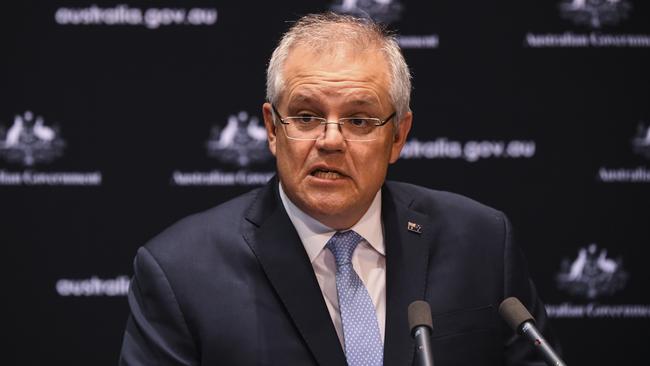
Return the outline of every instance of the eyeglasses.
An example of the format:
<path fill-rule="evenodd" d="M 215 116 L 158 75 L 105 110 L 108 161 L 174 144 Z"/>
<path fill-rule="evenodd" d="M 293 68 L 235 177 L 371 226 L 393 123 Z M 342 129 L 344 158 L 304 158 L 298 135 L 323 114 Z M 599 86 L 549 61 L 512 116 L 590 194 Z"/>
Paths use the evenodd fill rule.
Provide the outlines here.
<path fill-rule="evenodd" d="M 379 127 L 383 126 L 397 115 L 395 111 L 385 119 L 360 117 L 354 117 L 340 118 L 336 121 L 329 121 L 325 118 L 309 115 L 291 116 L 282 118 L 274 105 L 272 105 L 273 111 L 283 125 L 286 134 L 289 139 L 298 140 L 317 140 L 325 131 L 327 124 L 336 124 L 340 126 L 340 131 L 344 139 L 348 141 L 369 141 L 376 140 L 378 136 Z"/>

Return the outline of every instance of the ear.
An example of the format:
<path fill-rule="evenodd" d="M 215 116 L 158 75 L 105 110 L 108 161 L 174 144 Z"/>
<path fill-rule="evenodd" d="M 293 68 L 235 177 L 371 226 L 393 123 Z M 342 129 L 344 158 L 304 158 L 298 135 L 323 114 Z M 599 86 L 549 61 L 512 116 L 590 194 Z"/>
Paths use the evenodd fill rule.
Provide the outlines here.
<path fill-rule="evenodd" d="M 400 155 L 402 149 L 406 142 L 410 129 L 411 129 L 413 116 L 412 112 L 407 112 L 400 122 L 398 127 L 394 135 L 391 150 L 390 160 L 389 161 L 391 164 L 397 161 Z"/>
<path fill-rule="evenodd" d="M 274 121 L 272 108 L 270 103 L 263 103 L 263 114 L 264 122 L 267 134 L 267 138 L 270 151 L 276 157 L 276 150 L 277 136 L 276 134 L 277 130 Z"/>

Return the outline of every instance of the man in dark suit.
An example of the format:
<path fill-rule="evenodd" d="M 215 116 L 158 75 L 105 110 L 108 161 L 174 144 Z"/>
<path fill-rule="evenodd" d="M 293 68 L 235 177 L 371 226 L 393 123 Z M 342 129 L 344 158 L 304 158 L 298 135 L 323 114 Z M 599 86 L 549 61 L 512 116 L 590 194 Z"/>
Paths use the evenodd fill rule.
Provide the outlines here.
<path fill-rule="evenodd" d="M 131 312 L 124 338 L 120 365 L 411 365 L 415 354 L 407 320 L 407 306 L 416 299 L 429 301 L 433 316 L 433 346 L 436 365 L 526 365 L 543 364 L 525 342 L 515 336 L 497 316 L 496 308 L 503 298 L 517 296 L 534 314 L 542 331 L 546 329 L 545 311 L 528 276 L 524 261 L 514 244 L 509 223 L 502 213 L 460 196 L 397 182 L 384 182 L 388 165 L 397 160 L 411 127 L 410 96 L 410 74 L 395 40 L 370 21 L 331 14 L 304 16 L 283 36 L 270 61 L 267 76 L 267 102 L 262 106 L 270 149 L 276 157 L 278 176 L 267 185 L 173 225 L 138 251 L 129 297 Z"/>

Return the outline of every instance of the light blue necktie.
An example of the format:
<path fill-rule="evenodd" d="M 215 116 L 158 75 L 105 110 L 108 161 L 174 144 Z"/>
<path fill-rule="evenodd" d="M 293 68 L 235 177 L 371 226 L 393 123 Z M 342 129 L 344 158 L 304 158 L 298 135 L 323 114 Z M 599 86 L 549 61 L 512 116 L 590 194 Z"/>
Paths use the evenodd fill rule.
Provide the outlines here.
<path fill-rule="evenodd" d="M 349 366 L 383 366 L 383 345 L 380 334 L 375 308 L 368 292 L 362 281 L 354 270 L 351 261 L 352 255 L 359 242 L 364 239 L 357 233 L 351 230 L 344 232 L 338 232 L 325 244 L 335 257 L 337 267 L 336 280 L 340 312 L 342 321 L 346 357 Z"/>

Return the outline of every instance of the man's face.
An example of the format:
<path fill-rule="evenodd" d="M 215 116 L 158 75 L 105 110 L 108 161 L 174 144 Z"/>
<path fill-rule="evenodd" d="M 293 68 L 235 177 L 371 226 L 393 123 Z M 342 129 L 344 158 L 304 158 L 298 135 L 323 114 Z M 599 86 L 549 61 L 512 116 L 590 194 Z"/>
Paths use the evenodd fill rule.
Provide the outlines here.
<path fill-rule="evenodd" d="M 331 228 L 344 229 L 353 226 L 366 211 L 385 179 L 388 165 L 397 160 L 411 125 L 411 113 L 404 117 L 397 130 L 393 120 L 379 128 L 379 138 L 371 141 L 344 141 L 337 124 L 328 124 L 324 133 L 316 141 L 308 141 L 287 139 L 282 123 L 273 124 L 271 105 L 266 103 L 263 108 L 270 149 L 277 159 L 277 169 L 280 180 L 287 195 L 300 209 Z M 349 46 L 333 52 L 317 53 L 305 46 L 297 46 L 290 53 L 285 63 L 283 71 L 285 86 L 277 108 L 282 117 L 309 114 L 335 121 L 343 117 L 373 117 L 384 119 L 395 111 L 390 101 L 388 92 L 389 82 L 388 65 L 380 51 L 373 49 L 355 53 Z"/>

